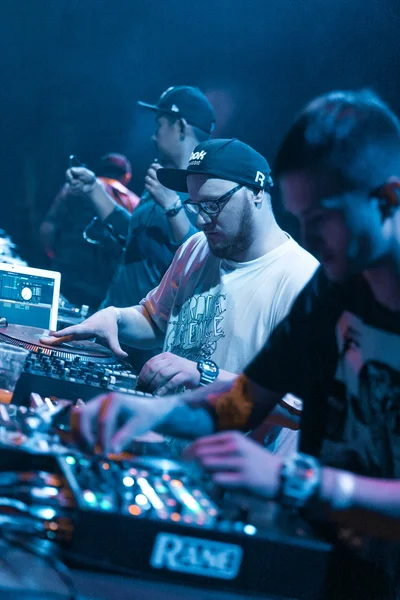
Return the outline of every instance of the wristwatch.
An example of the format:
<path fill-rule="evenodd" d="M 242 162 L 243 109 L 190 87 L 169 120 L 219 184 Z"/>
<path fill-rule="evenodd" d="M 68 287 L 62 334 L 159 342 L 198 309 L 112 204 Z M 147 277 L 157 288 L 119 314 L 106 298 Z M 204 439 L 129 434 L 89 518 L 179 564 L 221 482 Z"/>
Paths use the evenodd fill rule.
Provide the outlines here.
<path fill-rule="evenodd" d="M 215 362 L 206 358 L 205 360 L 200 360 L 197 364 L 197 368 L 200 373 L 200 377 L 199 386 L 204 386 L 214 382 L 219 374 L 219 369 Z"/>
<path fill-rule="evenodd" d="M 318 461 L 313 457 L 303 453 L 294 453 L 286 458 L 283 464 L 281 473 L 280 500 L 283 505 L 290 508 L 295 509 L 303 507 L 311 497 L 315 494 L 319 487 L 320 483 L 320 466 Z"/>
<path fill-rule="evenodd" d="M 183 203 L 179 197 L 177 197 L 176 201 L 162 212 L 168 217 L 173 217 L 177 215 L 183 207 Z"/>

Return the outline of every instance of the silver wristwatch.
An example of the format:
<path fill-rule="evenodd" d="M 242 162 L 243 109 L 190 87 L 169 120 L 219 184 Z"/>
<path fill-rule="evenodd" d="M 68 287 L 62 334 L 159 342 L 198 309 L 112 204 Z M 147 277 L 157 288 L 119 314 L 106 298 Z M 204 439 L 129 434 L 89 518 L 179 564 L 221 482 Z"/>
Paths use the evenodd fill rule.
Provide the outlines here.
<path fill-rule="evenodd" d="M 320 465 L 316 458 L 309 455 L 301 453 L 294 453 L 285 459 L 282 467 L 281 476 L 280 501 L 284 506 L 296 509 L 304 506 L 307 502 L 318 490 L 320 483 Z"/>
<path fill-rule="evenodd" d="M 197 364 L 197 368 L 200 373 L 200 377 L 199 386 L 204 386 L 214 382 L 217 377 L 218 377 L 219 373 L 219 369 L 215 362 L 206 358 L 205 360 L 200 360 Z"/>

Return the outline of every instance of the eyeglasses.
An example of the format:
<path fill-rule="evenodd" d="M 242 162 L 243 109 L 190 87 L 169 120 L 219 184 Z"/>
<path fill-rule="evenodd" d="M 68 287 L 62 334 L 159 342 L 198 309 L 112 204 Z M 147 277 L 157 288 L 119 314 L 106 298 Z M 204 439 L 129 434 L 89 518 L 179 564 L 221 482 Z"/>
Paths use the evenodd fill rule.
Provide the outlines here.
<path fill-rule="evenodd" d="M 183 204 L 187 209 L 190 212 L 194 214 L 199 214 L 200 210 L 208 215 L 212 216 L 216 216 L 221 212 L 225 205 L 233 195 L 243 187 L 243 185 L 238 185 L 220 197 L 214 200 L 199 202 L 194 202 L 189 199 L 183 202 Z"/>

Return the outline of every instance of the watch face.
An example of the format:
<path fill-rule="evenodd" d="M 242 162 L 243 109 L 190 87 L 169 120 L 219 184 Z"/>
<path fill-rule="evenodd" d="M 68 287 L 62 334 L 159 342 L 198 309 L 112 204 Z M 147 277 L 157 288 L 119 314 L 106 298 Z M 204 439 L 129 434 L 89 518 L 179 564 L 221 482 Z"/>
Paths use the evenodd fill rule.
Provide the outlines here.
<path fill-rule="evenodd" d="M 206 374 L 213 375 L 217 373 L 218 373 L 218 368 L 216 364 L 213 361 L 209 360 L 204 360 L 199 362 L 199 369 Z"/>

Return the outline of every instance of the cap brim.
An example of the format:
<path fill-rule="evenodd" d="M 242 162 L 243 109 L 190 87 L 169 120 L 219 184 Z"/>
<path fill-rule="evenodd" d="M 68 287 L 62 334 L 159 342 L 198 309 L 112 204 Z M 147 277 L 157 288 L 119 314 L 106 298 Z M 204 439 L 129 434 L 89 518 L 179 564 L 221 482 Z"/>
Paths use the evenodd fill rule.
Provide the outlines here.
<path fill-rule="evenodd" d="M 178 192 L 188 192 L 187 183 L 187 177 L 189 174 L 193 174 L 193 171 L 183 169 L 161 168 L 156 171 L 157 178 L 163 186 Z"/>
<path fill-rule="evenodd" d="M 142 107 L 145 108 L 149 109 L 156 112 L 157 111 L 160 109 L 155 105 L 152 105 L 141 101 L 137 101 L 137 104 Z"/>

